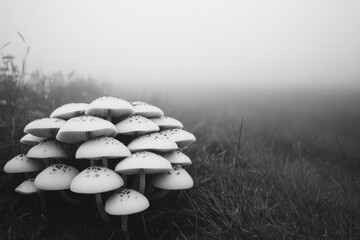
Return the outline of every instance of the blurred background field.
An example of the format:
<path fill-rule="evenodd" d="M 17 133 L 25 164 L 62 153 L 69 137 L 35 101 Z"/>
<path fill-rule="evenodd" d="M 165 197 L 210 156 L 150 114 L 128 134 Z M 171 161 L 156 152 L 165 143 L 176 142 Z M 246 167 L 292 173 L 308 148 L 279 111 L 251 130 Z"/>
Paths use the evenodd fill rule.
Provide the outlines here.
<path fill-rule="evenodd" d="M 56 107 L 69 102 L 89 102 L 102 95 L 116 95 L 130 101 L 143 100 L 160 107 L 170 116 L 180 119 L 186 128 L 197 136 L 197 142 L 185 151 L 194 162 L 188 169 L 195 182 L 194 187 L 186 191 L 172 193 L 161 201 L 155 202 L 146 212 L 130 217 L 130 232 L 135 239 L 268 239 L 358 239 L 360 234 L 360 184 L 359 180 L 360 166 L 360 95 L 358 90 L 346 90 L 264 89 L 229 89 L 225 87 L 212 88 L 205 86 L 200 89 L 187 85 L 171 90 L 160 89 L 156 92 L 127 88 L 125 82 L 118 85 L 101 84 L 89 78 L 80 77 L 75 74 L 56 73 L 48 75 L 37 71 L 25 76 L 15 69 L 2 69 L 0 83 L 0 167 L 17 154 L 26 153 L 29 148 L 19 143 L 25 125 L 32 120 L 48 116 Z M 119 218 L 113 216 L 111 225 L 104 225 L 96 213 L 93 201 L 88 198 L 82 210 L 62 202 L 52 193 L 48 193 L 49 205 L 45 218 L 41 217 L 39 205 L 33 197 L 16 195 L 14 188 L 23 181 L 23 176 L 0 173 L 0 239 L 116 239 L 120 237 Z"/>

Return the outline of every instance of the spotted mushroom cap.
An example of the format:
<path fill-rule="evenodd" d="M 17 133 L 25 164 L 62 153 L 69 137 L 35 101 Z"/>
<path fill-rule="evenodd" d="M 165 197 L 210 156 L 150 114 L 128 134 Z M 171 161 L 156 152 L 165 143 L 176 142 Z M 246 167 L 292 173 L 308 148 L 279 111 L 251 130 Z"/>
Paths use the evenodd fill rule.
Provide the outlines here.
<path fill-rule="evenodd" d="M 122 188 L 120 189 L 109 197 L 105 204 L 105 210 L 108 214 L 115 215 L 128 215 L 136 213 L 141 212 L 147 209 L 150 205 L 148 199 L 143 195 L 137 191 L 132 189 Z"/>
<path fill-rule="evenodd" d="M 30 158 L 46 159 L 51 158 L 66 158 L 68 157 L 66 151 L 62 145 L 58 141 L 54 140 L 46 140 L 42 142 L 41 142 L 37 145 L 33 147 L 28 151 L 27 156 Z"/>
<path fill-rule="evenodd" d="M 182 129 L 169 129 L 161 131 L 158 133 L 168 137 L 170 140 L 175 141 L 179 148 L 183 148 L 187 147 L 192 143 L 196 141 L 196 139 L 194 135 Z"/>
<path fill-rule="evenodd" d="M 50 116 L 50 118 L 58 118 L 62 119 L 67 120 L 74 117 L 80 116 L 85 114 L 85 111 L 88 106 L 88 104 L 86 103 L 69 103 L 59 107 L 52 112 Z"/>
<path fill-rule="evenodd" d="M 181 165 L 181 166 L 190 165 L 192 164 L 192 162 L 190 158 L 182 152 L 178 150 L 174 150 L 174 151 L 163 153 L 162 156 L 166 159 L 172 164 Z"/>
<path fill-rule="evenodd" d="M 25 154 L 21 154 L 16 156 L 7 162 L 4 167 L 4 172 L 9 173 L 19 173 L 34 172 L 41 171 L 43 168 L 43 162 L 35 159 L 28 158 Z"/>
<path fill-rule="evenodd" d="M 129 117 L 121 121 L 115 125 L 119 133 L 119 134 L 130 135 L 140 135 L 158 131 L 160 130 L 157 124 L 150 120 L 142 116 L 138 115 L 134 115 L 134 116 Z"/>
<path fill-rule="evenodd" d="M 15 192 L 26 195 L 34 193 L 41 191 L 35 187 L 34 182 L 34 178 L 30 178 L 21 183 L 15 190 Z"/>
<path fill-rule="evenodd" d="M 127 147 L 128 147 L 131 152 L 144 151 L 149 150 L 159 152 L 164 152 L 174 150 L 178 148 L 176 143 L 165 136 L 160 134 L 161 133 L 150 133 L 152 134 L 147 134 L 139 137 L 130 142 Z"/>
<path fill-rule="evenodd" d="M 36 136 L 29 134 L 24 135 L 20 140 L 20 143 L 27 145 L 31 145 L 32 146 L 36 145 L 42 141 L 43 141 L 47 138 L 37 137 Z"/>
<path fill-rule="evenodd" d="M 61 119 L 55 118 L 41 118 L 43 119 L 38 119 L 33 121 L 26 125 L 24 129 L 24 133 L 29 133 L 35 136 L 45 138 L 54 138 L 58 132 L 61 127 L 66 123 L 66 121 Z"/>
<path fill-rule="evenodd" d="M 173 167 L 173 169 L 165 173 L 161 173 L 152 175 L 150 180 L 153 186 L 161 189 L 170 190 L 190 189 L 193 185 L 193 180 L 186 170 L 182 168 L 178 165 L 177 165 Z"/>
<path fill-rule="evenodd" d="M 164 116 L 164 112 L 159 108 L 153 105 L 149 104 L 145 102 L 139 101 L 135 101 L 131 103 L 134 107 L 135 111 L 134 110 L 134 115 L 140 115 L 149 118 L 155 118 L 159 117 Z"/>
<path fill-rule="evenodd" d="M 145 151 L 140 151 L 142 152 L 137 152 L 119 162 L 115 167 L 115 171 L 123 174 L 128 175 L 137 174 L 140 169 L 144 169 L 145 174 L 151 174 L 163 172 L 166 172 L 172 169 L 170 162 L 161 156 L 151 152 Z"/>
<path fill-rule="evenodd" d="M 103 96 L 99 98 L 98 98 L 91 102 L 85 112 L 86 115 L 88 115 L 100 117 L 104 118 L 111 117 L 111 118 L 125 116 L 130 116 L 134 113 L 134 108 L 130 103 L 123 99 L 118 97 L 112 96 Z"/>
<path fill-rule="evenodd" d="M 76 159 L 92 159 L 94 160 L 104 158 L 120 158 L 130 156 L 131 154 L 130 150 L 122 143 L 116 139 L 109 137 L 100 137 L 86 142 L 80 145 L 76 153 Z"/>
<path fill-rule="evenodd" d="M 155 122 L 159 127 L 162 130 L 174 128 L 183 128 L 183 124 L 181 122 L 174 118 L 166 116 L 161 116 L 163 117 L 155 118 L 151 118 L 151 120 Z"/>
<path fill-rule="evenodd" d="M 65 190 L 70 188 L 71 181 L 72 181 L 75 176 L 79 174 L 79 171 L 75 168 L 71 166 L 64 164 L 55 164 L 48 167 L 38 174 L 35 179 L 34 183 L 36 188 L 43 190 Z"/>
<path fill-rule="evenodd" d="M 92 194 L 110 191 L 121 187 L 124 183 L 121 177 L 117 173 L 112 170 L 105 167 L 97 166 L 92 166 L 87 168 L 77 175 L 73 180 L 70 187 L 71 191 L 78 193 L 88 194 Z"/>
<path fill-rule="evenodd" d="M 79 143 L 87 141 L 96 138 L 104 136 L 108 136 L 115 137 L 117 134 L 117 130 L 114 124 L 101 118 L 90 116 L 79 116 L 81 117 L 70 118 L 66 123 L 59 131 L 56 137 L 57 140 L 68 143 Z"/>

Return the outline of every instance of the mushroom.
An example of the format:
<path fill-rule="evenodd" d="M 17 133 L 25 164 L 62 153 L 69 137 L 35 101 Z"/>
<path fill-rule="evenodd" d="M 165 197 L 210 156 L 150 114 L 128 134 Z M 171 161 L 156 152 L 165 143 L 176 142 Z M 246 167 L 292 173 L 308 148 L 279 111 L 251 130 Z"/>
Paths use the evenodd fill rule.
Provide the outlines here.
<path fill-rule="evenodd" d="M 173 150 L 175 151 L 168 152 L 161 154 L 164 158 L 165 158 L 172 164 L 183 166 L 187 165 L 191 165 L 192 163 L 191 159 L 186 155 L 182 152 L 178 150 Z"/>
<path fill-rule="evenodd" d="M 155 118 L 164 116 L 164 112 L 159 108 L 153 105 L 149 104 L 145 102 L 139 101 L 135 101 L 131 103 L 134 107 L 134 115 L 140 115 L 149 118 Z"/>
<path fill-rule="evenodd" d="M 104 118 L 109 121 L 110 121 L 115 117 L 125 117 L 130 116 L 134 113 L 134 108 L 130 103 L 123 99 L 118 97 L 110 96 L 103 96 L 99 98 L 98 98 L 91 102 L 85 112 L 86 115 L 96 116 L 99 117 Z"/>
<path fill-rule="evenodd" d="M 40 201 L 41 209 L 42 213 L 46 207 L 46 200 L 42 194 L 41 195 L 41 190 L 37 189 L 34 184 L 34 178 L 30 178 L 22 182 L 17 188 L 16 186 L 15 192 L 25 195 L 30 195 L 36 193 Z"/>
<path fill-rule="evenodd" d="M 145 174 L 151 174 L 163 172 L 166 172 L 172 169 L 171 164 L 164 158 L 154 153 L 146 151 L 140 151 L 142 152 L 137 152 L 119 162 L 116 166 L 115 169 L 116 172 L 127 175 L 139 174 L 139 181 L 140 179 L 139 188 L 139 192 L 144 195 L 145 189 Z"/>
<path fill-rule="evenodd" d="M 163 117 L 155 118 L 151 118 L 151 120 L 155 122 L 159 127 L 162 130 L 174 128 L 183 128 L 183 124 L 181 122 L 174 118 L 166 116 L 161 116 Z"/>
<path fill-rule="evenodd" d="M 160 130 L 158 126 L 152 121 L 144 117 L 139 115 L 135 115 L 127 118 L 121 121 L 115 125 L 117 129 L 119 134 L 130 135 L 141 135 L 149 133 L 158 131 Z"/>
<path fill-rule="evenodd" d="M 50 165 L 50 160 L 54 159 L 58 159 L 67 158 L 67 154 L 65 150 L 61 144 L 55 140 L 46 140 L 42 142 L 41 142 L 37 145 L 33 147 L 28 151 L 27 156 L 30 158 L 35 158 L 44 160 L 46 168 Z"/>
<path fill-rule="evenodd" d="M 65 190 L 69 189 L 72 179 L 80 172 L 75 168 L 65 164 L 55 164 L 48 167 L 41 172 L 37 175 L 34 181 L 35 187 L 42 190 L 46 190 L 51 191 L 58 190 L 63 198 L 65 200 L 70 203 L 75 203 L 79 204 L 78 200 L 75 200 L 66 194 Z"/>
<path fill-rule="evenodd" d="M 105 206 L 105 210 L 108 214 L 115 215 L 121 215 L 121 229 L 125 236 L 125 239 L 129 239 L 127 224 L 128 219 L 128 215 L 144 211 L 149 207 L 149 201 L 144 195 L 140 193 L 135 190 L 126 188 L 122 188 L 110 196 L 106 202 Z"/>
<path fill-rule="evenodd" d="M 29 134 L 24 135 L 20 140 L 20 144 L 21 143 L 25 145 L 29 145 L 33 146 L 36 145 L 42 141 L 43 141 L 47 138 L 37 137 L 36 136 Z"/>
<path fill-rule="evenodd" d="M 155 200 L 167 194 L 169 190 L 175 190 L 188 189 L 192 187 L 193 187 L 193 180 L 186 170 L 181 167 L 182 166 L 176 165 L 175 165 L 172 170 L 169 171 L 165 173 L 161 173 L 152 175 L 150 181 L 153 186 L 162 190 L 157 193 L 156 193 L 151 196 L 151 200 Z"/>
<path fill-rule="evenodd" d="M 67 120 L 74 117 L 80 116 L 85 114 L 85 111 L 88 106 L 88 104 L 84 103 L 69 103 L 64 105 L 63 105 L 54 110 L 50 115 L 50 118 L 58 118 L 60 119 Z"/>
<path fill-rule="evenodd" d="M 76 153 L 76 159 L 90 159 L 91 161 L 98 160 L 102 160 L 104 167 L 108 167 L 107 159 L 121 158 L 126 157 L 131 155 L 130 150 L 122 143 L 116 139 L 109 137 L 101 137 L 99 138 L 93 139 L 81 144 Z M 93 161 L 91 165 L 95 165 Z"/>
<path fill-rule="evenodd" d="M 196 141 L 196 139 L 194 135 L 182 129 L 166 129 L 168 130 L 163 130 L 158 133 L 161 134 L 167 137 L 171 140 L 175 142 L 179 148 L 185 148 L 189 146 L 192 143 Z"/>
<path fill-rule="evenodd" d="M 103 206 L 101 197 L 101 193 L 113 190 L 121 187 L 124 183 L 121 177 L 116 173 L 110 169 L 105 167 L 97 166 L 92 166 L 87 168 L 77 175 L 72 181 L 70 187 L 71 191 L 78 193 L 87 194 L 95 194 L 96 202 L 99 214 L 104 222 L 108 223 L 109 219 L 104 211 L 104 207 Z"/>
<path fill-rule="evenodd" d="M 114 124 L 110 122 L 100 118 L 91 116 L 82 116 L 69 119 L 59 131 L 56 137 L 57 140 L 68 143 L 79 143 L 93 139 L 98 137 L 107 136 L 115 137 L 117 134 L 117 130 Z"/>
<path fill-rule="evenodd" d="M 161 133 L 150 133 L 152 134 L 147 134 L 139 137 L 130 142 L 127 147 L 128 147 L 131 152 L 143 151 L 150 150 L 158 152 L 165 152 L 173 150 L 175 150 L 178 148 L 176 143 L 165 136 L 160 134 Z"/>
<path fill-rule="evenodd" d="M 38 119 L 33 121 L 26 125 L 24 129 L 24 133 L 29 133 L 35 136 L 45 138 L 55 138 L 56 135 L 60 128 L 64 125 L 66 121 L 61 119 L 55 118 L 41 118 L 43 119 Z"/>
<path fill-rule="evenodd" d="M 16 156 L 7 162 L 4 167 L 4 172 L 9 173 L 25 173 L 41 171 L 43 168 L 43 164 L 41 161 L 37 161 L 34 159 L 28 158 L 25 154 L 21 154 Z"/>

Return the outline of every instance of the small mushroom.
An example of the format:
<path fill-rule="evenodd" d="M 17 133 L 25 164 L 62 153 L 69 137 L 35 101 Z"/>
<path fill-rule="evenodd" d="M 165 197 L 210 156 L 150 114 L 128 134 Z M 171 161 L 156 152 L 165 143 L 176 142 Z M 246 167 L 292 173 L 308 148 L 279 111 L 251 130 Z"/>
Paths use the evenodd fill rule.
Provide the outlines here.
<path fill-rule="evenodd" d="M 35 136 L 43 138 L 55 138 L 55 137 L 59 130 L 65 123 L 66 121 L 61 119 L 55 118 L 41 118 L 43 119 L 38 119 L 33 121 L 26 125 L 24 129 L 24 133 L 29 133 Z"/>
<path fill-rule="evenodd" d="M 174 128 L 178 128 L 182 129 L 183 128 L 183 124 L 181 122 L 174 118 L 167 116 L 161 116 L 163 117 L 155 118 L 151 118 L 151 120 L 155 122 L 159 127 L 162 130 Z"/>
<path fill-rule="evenodd" d="M 183 166 L 187 165 L 191 165 L 192 163 L 191 159 L 189 157 L 179 150 L 173 150 L 175 151 L 168 152 L 161 154 L 164 158 L 165 158 L 172 164 Z"/>
<path fill-rule="evenodd" d="M 42 170 L 44 166 L 42 162 L 35 159 L 29 158 L 25 155 L 21 154 L 16 156 L 7 162 L 4 167 L 4 172 L 9 173 L 24 173 L 41 171 Z"/>
<path fill-rule="evenodd" d="M 158 126 L 152 121 L 144 117 L 139 115 L 135 115 L 127 118 L 121 121 L 115 125 L 117 129 L 119 134 L 130 135 L 141 135 L 149 133 L 158 131 L 160 130 Z"/>
<path fill-rule="evenodd" d="M 164 112 L 159 108 L 153 105 L 149 104 L 145 102 L 139 101 L 135 101 L 131 103 L 134 107 L 134 115 L 140 115 L 149 118 L 155 118 L 164 116 Z"/>
<path fill-rule="evenodd" d="M 130 142 L 127 147 L 128 147 L 131 152 L 143 151 L 147 151 L 164 152 L 170 151 L 178 149 L 177 144 L 166 136 L 163 135 L 159 133 L 150 133 L 152 134 L 147 134 L 139 137 Z"/>
<path fill-rule="evenodd" d="M 88 106 L 88 104 L 84 103 L 69 103 L 59 107 L 52 112 L 50 116 L 50 118 L 58 118 L 60 119 L 67 120 L 74 117 L 80 116 L 85 114 L 85 111 Z"/>
<path fill-rule="evenodd" d="M 33 146 L 36 145 L 41 142 L 45 140 L 46 140 L 46 138 L 38 137 L 35 136 L 30 134 L 28 134 L 24 135 L 20 140 L 20 144 L 21 143 L 25 145 L 29 145 Z"/>
<path fill-rule="evenodd" d="M 37 145 L 33 147 L 28 151 L 27 156 L 30 158 L 35 158 L 44 160 L 46 168 L 50 165 L 50 161 L 55 159 L 59 159 L 68 158 L 66 151 L 62 145 L 58 142 L 55 140 L 46 140 L 42 142 L 41 142 Z"/>
<path fill-rule="evenodd" d="M 163 130 L 158 133 L 165 136 L 166 136 L 171 140 L 175 142 L 179 148 L 185 148 L 189 146 L 192 143 L 196 141 L 196 139 L 194 135 L 182 129 L 166 129 L 168 130 Z"/>

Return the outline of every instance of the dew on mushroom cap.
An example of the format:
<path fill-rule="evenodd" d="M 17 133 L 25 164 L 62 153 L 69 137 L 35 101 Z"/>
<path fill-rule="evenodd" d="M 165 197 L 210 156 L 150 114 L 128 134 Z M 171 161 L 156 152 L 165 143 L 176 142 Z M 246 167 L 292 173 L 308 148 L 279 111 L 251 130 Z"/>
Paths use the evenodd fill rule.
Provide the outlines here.
<path fill-rule="evenodd" d="M 38 174 L 35 179 L 34 183 L 36 188 L 44 190 L 65 190 L 70 188 L 70 186 L 71 182 L 76 175 L 78 175 L 79 171 L 75 168 L 71 166 L 64 164 L 55 164 L 48 167 Z"/>
<path fill-rule="evenodd" d="M 176 142 L 179 148 L 183 148 L 187 147 L 192 143 L 196 141 L 196 139 L 194 135 L 182 129 L 169 129 L 161 131 L 158 133 L 167 137 L 171 140 L 175 142 Z"/>
<path fill-rule="evenodd" d="M 104 136 L 108 136 L 115 137 L 117 134 L 117 130 L 114 124 L 101 118 L 90 116 L 79 116 L 81 117 L 70 118 L 66 123 L 59 131 L 56 137 L 57 140 L 68 143 L 78 143 L 86 141 L 95 138 Z"/>
<path fill-rule="evenodd" d="M 139 137 L 135 139 L 131 142 L 127 146 L 131 152 L 135 152 L 139 151 L 150 150 L 160 152 L 164 152 L 174 150 L 178 148 L 175 142 L 171 140 L 167 137 L 158 133 L 150 133 L 152 134 L 147 134 Z"/>
<path fill-rule="evenodd" d="M 44 167 L 42 162 L 38 160 L 29 158 L 25 155 L 21 154 L 16 156 L 7 162 L 4 167 L 4 172 L 9 173 L 19 173 L 34 172 L 41 171 Z"/>
<path fill-rule="evenodd" d="M 106 202 L 105 206 L 105 210 L 108 214 L 115 215 L 128 215 L 136 213 L 141 212 L 147 209 L 150 205 L 148 200 L 145 196 L 138 192 L 136 190 L 123 188 L 118 191 L 110 196 Z"/>
<path fill-rule="evenodd" d="M 144 134 L 152 132 L 159 131 L 159 127 L 152 121 L 142 116 L 138 115 L 134 115 L 134 116 L 129 117 L 121 121 L 115 125 L 119 133 L 120 134 L 129 135 L 140 134 Z"/>
<path fill-rule="evenodd" d="M 85 111 L 85 110 L 88 106 L 88 104 L 84 103 L 69 103 L 61 106 L 56 109 L 51 113 L 50 118 L 58 118 L 62 119 L 67 120 L 71 118 L 79 116 L 84 115 Z"/>
<path fill-rule="evenodd" d="M 125 100 L 121 98 L 113 96 L 103 96 L 99 98 L 98 98 L 91 102 L 85 112 L 86 115 L 99 116 L 97 117 L 107 118 L 111 118 L 124 116 L 128 116 L 132 115 L 134 111 L 134 108 L 131 104 Z"/>
<path fill-rule="evenodd" d="M 59 130 L 65 123 L 66 121 L 61 119 L 55 118 L 41 118 L 43 119 L 38 119 L 33 121 L 26 125 L 24 129 L 24 133 L 29 133 L 35 136 L 45 138 L 54 138 Z"/>
<path fill-rule="evenodd" d="M 92 194 L 110 191 L 121 187 L 124 183 L 121 177 L 116 173 L 112 170 L 105 167 L 97 166 L 92 166 L 87 168 L 81 172 L 72 180 L 70 188 L 72 192 L 87 194 Z"/>
<path fill-rule="evenodd" d="M 130 150 L 122 143 L 116 139 L 109 137 L 100 137 L 86 142 L 80 145 L 76 153 L 76 159 L 91 159 L 96 160 L 94 159 L 109 158 L 120 158 L 130 156 L 131 154 Z"/>
<path fill-rule="evenodd" d="M 34 178 L 30 178 L 32 179 L 28 179 L 21 183 L 15 190 L 15 192 L 22 194 L 30 194 L 35 193 L 41 191 L 35 187 L 34 182 Z"/>

